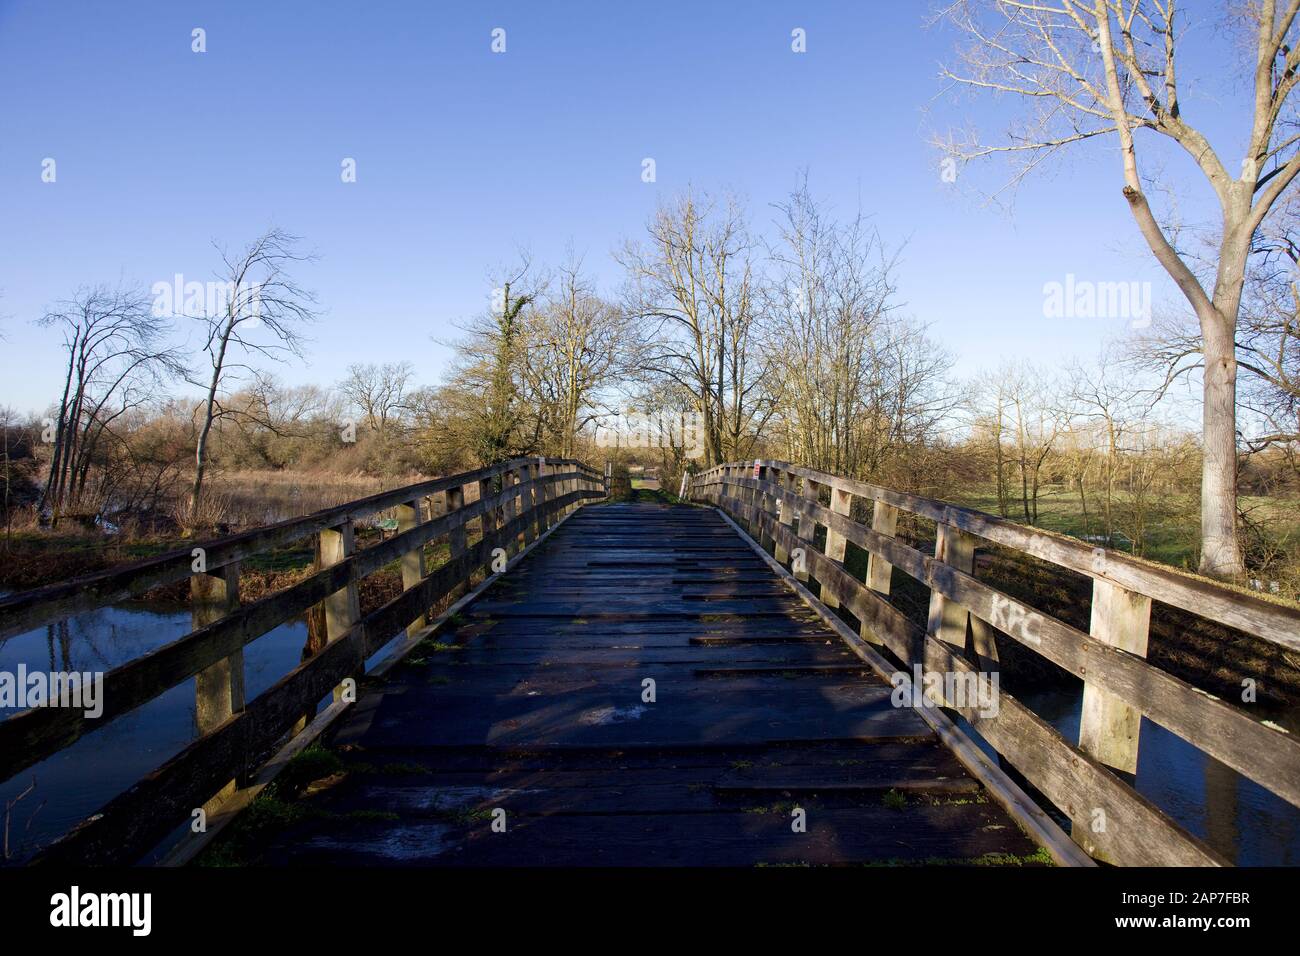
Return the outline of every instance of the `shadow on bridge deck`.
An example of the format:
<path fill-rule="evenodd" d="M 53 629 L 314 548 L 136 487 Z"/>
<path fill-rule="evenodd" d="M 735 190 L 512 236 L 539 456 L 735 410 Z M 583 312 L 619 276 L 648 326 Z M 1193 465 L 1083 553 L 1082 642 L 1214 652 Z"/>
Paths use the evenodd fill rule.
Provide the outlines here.
<path fill-rule="evenodd" d="M 776 578 L 747 544 L 711 509 L 644 504 L 583 507 L 437 637 L 363 690 L 362 698 L 323 743 L 338 758 L 320 760 L 327 773 L 296 794 L 285 828 L 233 827 L 210 851 L 268 864 L 459 865 L 719 865 L 852 863 L 1033 855 L 1036 847 L 910 710 L 892 707 L 889 690 Z M 796 809 L 806 814 L 806 831 L 798 832 Z"/>

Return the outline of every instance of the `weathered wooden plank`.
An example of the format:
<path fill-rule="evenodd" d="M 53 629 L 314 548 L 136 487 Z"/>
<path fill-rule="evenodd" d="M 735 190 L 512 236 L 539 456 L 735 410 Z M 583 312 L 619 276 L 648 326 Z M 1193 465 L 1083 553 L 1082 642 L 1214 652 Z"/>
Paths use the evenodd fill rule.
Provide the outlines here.
<path fill-rule="evenodd" d="M 354 632 L 326 646 L 318 655 L 308 659 L 215 730 L 195 741 L 158 769 L 141 780 L 37 856 L 34 864 L 77 865 L 130 865 L 170 832 L 228 778 L 271 748 L 297 722 L 304 711 L 355 670 L 359 663 L 360 630 Z"/>
<path fill-rule="evenodd" d="M 98 719 L 86 718 L 82 712 L 66 708 L 36 708 L 0 721 L 0 779 L 6 779 L 160 695 L 166 690 L 226 658 L 260 636 L 348 585 L 354 574 L 382 566 L 401 555 L 407 540 L 400 534 L 379 545 L 360 551 L 292 586 L 253 603 L 244 605 L 209 625 L 110 671 L 104 678 L 103 712 Z M 429 607 L 467 573 L 463 560 L 445 565 L 384 609 L 391 621 L 408 612 L 412 615 L 395 624 L 375 650 L 408 624 L 421 609 Z M 508 536 L 512 526 L 506 525 L 494 541 L 482 542 L 469 553 L 481 561 Z M 423 524 L 407 534 L 436 534 L 444 518 Z M 580 492 L 579 498 L 591 496 L 593 492 Z"/>
<path fill-rule="evenodd" d="M 461 521 L 453 526 L 448 535 L 449 549 L 449 554 L 452 559 L 458 558 L 465 552 L 467 539 L 466 530 L 466 521 Z M 448 514 L 459 512 L 466 508 L 464 486 L 450 488 L 445 492 L 446 508 Z M 451 596 L 455 599 L 468 591 L 468 574 L 465 581 L 457 585 L 452 589 Z"/>
<path fill-rule="evenodd" d="M 522 465 L 519 472 L 524 490 L 520 499 L 522 512 L 527 519 L 522 528 L 523 542 L 525 548 L 534 542 L 538 534 L 538 520 L 539 516 L 536 480 L 538 468 L 535 462 L 529 460 Z"/>
<path fill-rule="evenodd" d="M 824 553 L 831 560 L 843 564 L 845 557 L 847 539 L 840 533 L 828 526 Z M 847 517 L 851 514 L 852 495 L 848 491 L 832 487 L 830 491 L 831 512 Z M 834 596 L 828 594 L 823 602 L 833 609 L 837 606 Z"/>
<path fill-rule="evenodd" d="M 196 741 L 40 855 L 39 862 L 121 864 L 133 862 L 173 828 L 231 776 L 241 774 L 250 763 L 261 759 L 284 734 L 296 727 L 302 713 L 345 678 L 358 672 L 365 659 L 394 637 L 410 619 L 409 614 L 436 593 L 445 593 L 481 558 L 480 549 L 494 542 L 484 541 L 424 579 L 419 584 L 360 621 L 247 705 L 246 709 Z M 498 534 L 517 533 L 518 528 L 505 527 Z M 347 568 L 341 563 L 328 570 Z"/>
<path fill-rule="evenodd" d="M 711 744 L 726 745 L 837 740 L 926 740 L 931 731 L 912 711 L 893 707 L 890 688 L 881 684 L 827 679 L 788 681 L 778 677 L 736 679 L 724 681 L 702 680 L 661 667 L 655 671 L 629 671 L 603 688 L 586 679 L 560 685 L 532 681 L 523 689 L 494 693 L 492 687 L 478 687 L 471 676 L 451 685 L 406 684 L 400 693 L 368 698 L 359 705 L 370 720 L 338 734 L 337 741 L 367 748 L 490 745 L 664 747 Z M 649 676 L 657 682 L 657 704 L 644 702 L 642 681 Z"/>
<path fill-rule="evenodd" d="M 198 733 L 207 733 L 245 707 L 245 675 L 242 647 L 228 656 L 195 674 L 195 716 Z M 214 574 L 198 573 L 191 580 L 191 614 L 193 626 L 197 629 L 222 618 L 238 608 L 240 603 L 239 586 L 240 563 L 234 562 L 221 567 Z M 232 777 L 204 806 L 209 810 L 234 793 L 239 781 Z"/>
<path fill-rule="evenodd" d="M 324 614 L 327 641 L 332 642 L 349 633 L 361 617 L 357 579 L 354 572 L 349 578 L 345 586 L 327 597 L 322 603 Z M 327 567 L 341 563 L 353 554 L 355 549 L 355 532 L 353 522 L 349 521 L 335 528 L 324 529 L 320 532 L 318 549 L 321 567 Z M 334 700 L 342 700 L 346 689 L 341 685 L 334 690 Z"/>
<path fill-rule="evenodd" d="M 999 694 L 996 715 L 981 714 L 975 706 L 957 707 L 987 741 L 1071 819 L 1094 819 L 1100 810 L 1106 829 L 1072 834 L 1090 854 L 1122 865 L 1223 865 L 1223 858 L 1114 776 L 1100 762 L 1067 743 L 1056 730 L 1003 690 Z M 881 597 L 816 550 L 809 553 L 810 570 L 824 589 L 834 590 L 842 604 L 861 619 L 868 614 L 884 643 L 905 663 L 923 662 L 927 672 L 956 673 L 978 672 L 976 667 L 942 641 L 923 633 Z M 744 503 L 723 496 L 724 507 L 740 509 Z M 783 534 L 777 523 L 766 517 L 775 535 Z"/>
<path fill-rule="evenodd" d="M 485 509 L 481 509 L 480 524 L 480 538 L 486 539 L 491 536 L 498 526 L 503 521 L 499 507 L 494 505 Z M 478 486 L 478 494 L 479 502 L 487 502 L 496 501 L 500 479 L 496 476 L 480 480 Z M 483 567 L 484 576 L 490 576 L 493 572 L 490 557 Z M 571 488 L 563 493 L 566 498 Z M 566 481 L 566 485 L 572 485 L 571 481 Z"/>
<path fill-rule="evenodd" d="M 241 648 L 196 673 L 196 723 L 200 733 L 204 733 L 223 722 L 244 707 L 244 662 Z M 222 567 L 212 574 L 200 573 L 191 578 L 191 618 L 196 630 L 220 620 L 236 610 L 240 606 L 239 585 L 240 564 L 236 562 Z"/>
<path fill-rule="evenodd" d="M 942 501 L 911 495 L 781 462 L 764 462 L 791 473 L 847 490 L 862 497 L 877 500 L 936 521 L 948 523 L 970 533 L 1093 578 L 1103 578 L 1115 584 L 1212 621 L 1247 632 L 1295 650 L 1300 650 L 1300 608 L 1267 600 L 1244 590 L 1119 552 L 1095 547 L 1079 540 L 1039 528 L 1033 528 Z"/>
<path fill-rule="evenodd" d="M 796 512 L 798 519 L 796 535 L 799 543 L 789 549 L 792 559 L 794 576 L 801 581 L 806 582 L 810 579 L 807 568 L 806 553 L 813 551 L 816 530 L 815 509 L 820 507 L 817 502 L 820 485 L 810 477 L 804 476 L 802 494 L 798 496 L 792 496 L 791 506 Z M 753 487 L 749 480 L 740 480 L 734 483 L 740 488 Z M 809 504 L 815 507 L 804 507 Z"/>
<path fill-rule="evenodd" d="M 1094 681 L 1085 680 L 1079 742 L 1081 748 L 1108 765 L 1129 773 L 1136 773 L 1137 767 L 1141 711 L 1108 692 Z M 1091 611 L 1091 636 L 1100 642 L 1144 658 L 1147 650 L 1151 602 L 1146 596 L 1130 592 L 1098 579 L 1095 583 Z"/>
<path fill-rule="evenodd" d="M 1267 725 L 1137 657 L 1114 648 L 904 544 L 833 516 L 822 508 L 821 519 L 832 523 L 854 543 L 872 552 L 879 551 L 916 579 L 971 609 L 976 618 L 993 626 L 1076 676 L 1087 679 L 1222 762 L 1294 804 L 1300 806 L 1300 740 Z M 888 629 L 894 625 L 878 622 L 878 627 Z M 860 607 L 852 613 L 873 613 Z"/>
<path fill-rule="evenodd" d="M 937 589 L 932 589 L 929 609 L 927 634 L 952 646 L 960 653 L 965 651 L 969 616 L 968 610 L 958 602 L 954 601 Z M 975 539 L 948 525 L 941 524 L 937 526 L 935 552 L 937 561 L 962 573 L 969 574 L 973 571 Z"/>
<path fill-rule="evenodd" d="M 739 617 L 785 617 L 795 606 L 787 596 L 767 599 L 696 601 L 675 600 L 658 596 L 642 596 L 630 595 L 625 602 L 616 603 L 608 599 L 592 599 L 576 601 L 558 601 L 540 600 L 524 602 L 504 601 L 481 601 L 472 610 L 472 616 L 499 618 L 523 617 L 530 618 L 629 619 L 684 617 L 705 620 L 729 615 Z"/>
<path fill-rule="evenodd" d="M 892 565 L 875 552 L 869 552 L 868 567 L 866 578 L 866 585 L 882 595 L 889 595 L 891 587 Z M 875 501 L 873 507 L 872 530 L 880 535 L 892 538 L 896 532 L 898 509 L 882 501 Z"/>
<path fill-rule="evenodd" d="M 934 860 L 977 861 L 991 853 L 1030 854 L 1035 847 L 1017 831 L 1009 832 L 1005 817 L 986 804 L 916 804 L 899 813 L 879 802 L 851 808 L 809 808 L 807 832 L 794 832 L 787 809 L 699 813 L 510 814 L 509 799 L 497 803 L 514 823 L 503 833 L 492 833 L 487 822 L 466 822 L 450 813 L 362 823 L 346 834 L 323 824 L 304 824 L 266 848 L 263 865 L 458 866 L 506 867 L 531 866 L 699 866 L 703 860 L 714 866 L 825 865 L 849 861 L 865 863 L 923 863 Z"/>
<path fill-rule="evenodd" d="M 783 804 L 791 787 L 819 815 L 824 807 L 846 811 L 843 823 L 859 836 L 825 844 L 818 859 L 841 863 L 893 857 L 900 838 L 911 843 L 924 820 L 895 831 L 902 813 L 886 808 L 881 795 L 892 787 L 918 794 L 972 793 L 973 781 L 962 771 L 936 773 L 937 758 L 951 771 L 952 756 L 936 750 L 927 724 L 893 706 L 888 686 L 863 674 L 844 648 L 797 602 L 784 602 L 781 616 L 719 615 L 725 620 L 702 621 L 699 614 L 727 604 L 688 598 L 689 582 L 622 560 L 584 571 L 622 582 L 627 590 L 652 589 L 650 604 L 683 609 L 679 616 L 627 618 L 505 616 L 500 608 L 546 605 L 645 606 L 645 596 L 623 598 L 602 583 L 587 601 L 557 602 L 551 574 L 567 565 L 547 561 L 548 554 L 592 546 L 589 531 L 598 526 L 620 528 L 599 547 L 625 549 L 627 536 L 654 541 L 654 526 L 623 521 L 639 508 L 617 505 L 577 515 L 520 569 L 493 585 L 494 602 L 472 606 L 468 620 L 422 658 L 393 670 L 353 711 L 331 745 L 358 743 L 366 761 L 411 761 L 433 772 L 398 778 L 361 777 L 310 797 L 315 806 L 343 811 L 389 808 L 409 830 L 397 840 L 418 839 L 425 813 L 447 834 L 447 819 L 481 815 L 496 792 L 522 790 L 508 809 L 512 828 L 544 816 L 611 821 L 627 835 L 709 810 L 701 844 L 710 863 L 729 860 L 729 816 L 758 832 L 753 804 Z M 980 850 L 1027 853 L 1034 849 L 996 805 L 963 800 L 945 820 L 949 833 L 933 832 L 934 856 L 966 856 L 977 830 Z M 395 862 L 374 851 L 369 832 L 358 843 L 327 821 L 317 830 L 295 832 L 263 862 L 316 862 L 324 845 L 342 861 Z M 516 849 L 513 862 L 599 861 L 615 844 L 576 840 L 562 854 Z M 700 645 L 686 642 L 708 629 L 743 639 L 780 629 L 797 645 Z M 676 513 L 662 530 L 723 524 L 713 511 Z M 448 779 L 448 768 L 473 766 L 480 775 Z M 824 750 L 838 734 L 846 734 L 854 749 Z M 644 700 L 645 678 L 654 678 L 658 700 Z M 528 766 L 528 781 L 501 771 L 510 766 Z M 576 762 L 587 769 L 582 775 L 553 773 Z M 482 798 L 458 798 L 481 784 L 488 789 Z M 582 596 L 580 577 L 564 588 Z"/>
<path fill-rule="evenodd" d="M 418 584 L 425 574 L 424 552 L 422 547 L 413 547 L 401 557 L 401 574 L 404 591 Z M 423 522 L 421 500 L 417 498 L 398 506 L 397 516 L 399 533 L 412 530 Z M 426 613 L 419 613 L 408 626 L 408 634 L 413 634 L 426 624 Z"/>

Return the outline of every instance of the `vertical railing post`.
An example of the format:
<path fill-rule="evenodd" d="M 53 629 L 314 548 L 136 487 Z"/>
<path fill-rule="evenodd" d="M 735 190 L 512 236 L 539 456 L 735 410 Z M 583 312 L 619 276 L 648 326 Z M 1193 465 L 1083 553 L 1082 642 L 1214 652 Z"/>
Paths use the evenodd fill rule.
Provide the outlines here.
<path fill-rule="evenodd" d="M 566 477 L 555 483 L 555 497 L 562 501 L 569 493 L 572 479 Z M 557 508 L 556 519 L 561 518 L 572 510 L 572 504 L 563 504 Z M 557 466 L 558 474 L 567 474 L 574 466 L 568 463 Z"/>
<path fill-rule="evenodd" d="M 1079 742 L 1081 748 L 1106 764 L 1127 773 L 1136 773 L 1141 712 L 1085 678 Z M 1100 579 L 1094 579 L 1091 615 L 1090 634 L 1099 641 L 1144 658 L 1147 652 L 1151 606 L 1151 598 Z"/>
<path fill-rule="evenodd" d="M 868 559 L 868 565 L 865 583 L 872 590 L 883 595 L 890 595 L 893 565 L 875 552 L 870 552 Z M 881 500 L 874 500 L 871 529 L 878 534 L 892 538 L 896 535 L 898 509 Z"/>
<path fill-rule="evenodd" d="M 929 610 L 927 631 L 929 635 L 945 642 L 964 654 L 966 646 L 966 636 L 969 613 L 964 606 L 946 597 L 936 589 L 932 589 Z M 944 522 L 940 521 L 937 525 L 935 559 L 959 571 L 968 574 L 972 573 L 976 538 Z"/>
<path fill-rule="evenodd" d="M 242 648 L 196 674 L 196 724 L 199 735 L 206 734 L 243 709 L 245 705 L 244 654 Z M 236 610 L 240 605 L 239 584 L 240 564 L 233 562 L 209 572 L 196 573 L 191 579 L 191 613 L 193 629 L 197 629 L 213 623 Z M 235 791 L 239 781 L 231 779 L 205 806 L 205 810 L 214 807 Z"/>
<path fill-rule="evenodd" d="M 402 582 L 404 592 L 416 586 L 424 579 L 425 571 L 424 550 L 423 545 L 417 545 L 404 553 L 400 560 Z M 397 532 L 400 534 L 418 527 L 423 521 L 421 501 L 417 498 L 398 506 L 396 510 Z M 423 610 L 407 625 L 406 633 L 411 636 L 427 625 L 427 612 Z"/>
<path fill-rule="evenodd" d="M 1139 710 L 1105 691 L 1085 677 L 1079 732 L 1079 748 L 1131 778 L 1137 773 L 1141 717 Z M 1094 579 L 1091 612 L 1090 634 L 1099 641 L 1141 657 L 1147 653 L 1151 605 L 1151 598 L 1101 579 Z M 1073 809 L 1071 837 L 1092 856 L 1108 861 L 1108 830 L 1103 807 L 1084 807 Z"/>
<path fill-rule="evenodd" d="M 773 550 L 774 540 L 769 524 L 763 520 L 774 507 L 775 497 L 765 489 L 760 489 L 757 499 L 759 513 L 757 517 L 760 534 L 758 539 L 762 548 L 767 551 Z M 758 481 L 770 483 L 773 470 L 769 465 L 760 465 Z"/>
<path fill-rule="evenodd" d="M 886 596 L 890 594 L 893 565 L 874 551 L 869 551 L 865 584 L 871 590 Z M 878 534 L 892 538 L 896 535 L 898 509 L 878 499 L 874 501 L 871 528 Z M 862 622 L 859 628 L 859 634 L 864 640 L 877 645 L 884 645 L 881 639 L 866 622 Z"/>
<path fill-rule="evenodd" d="M 525 520 L 523 530 L 525 547 L 533 543 L 536 537 L 536 528 L 538 519 L 537 498 L 537 488 L 535 481 L 537 477 L 538 467 L 535 461 L 529 461 L 520 470 L 521 478 L 525 483 L 521 500 Z"/>
<path fill-rule="evenodd" d="M 325 598 L 322 604 L 324 609 L 327 643 L 332 643 L 347 634 L 360 621 L 360 610 L 358 586 L 354 575 L 349 575 L 348 583 L 344 587 Z M 318 535 L 319 561 L 321 568 L 328 568 L 343 561 L 354 553 L 355 547 L 355 535 L 353 522 L 348 520 L 333 528 L 323 529 Z M 334 697 L 337 702 L 343 698 L 343 689 L 341 685 L 335 688 Z"/>
<path fill-rule="evenodd" d="M 498 507 L 487 507 L 482 510 L 480 518 L 480 532 L 482 540 L 487 541 L 495 534 L 497 526 Z M 484 503 L 495 497 L 496 493 L 495 489 L 496 481 L 493 475 L 478 481 L 478 491 L 480 502 Z M 490 550 L 484 566 L 484 576 L 489 576 L 493 573 Z"/>
<path fill-rule="evenodd" d="M 797 580 L 806 582 L 810 579 L 807 567 L 810 562 L 807 559 L 808 553 L 814 549 L 816 526 L 815 519 L 806 512 L 800 511 L 798 519 L 798 525 L 796 534 L 805 552 L 804 560 L 798 563 L 794 573 Z M 815 504 L 819 503 L 819 483 L 804 476 L 803 481 L 802 498 Z"/>
<path fill-rule="evenodd" d="M 745 508 L 751 537 L 755 534 L 754 519 L 755 491 L 749 487 L 742 486 L 737 488 L 737 494 L 740 500 L 740 504 Z M 754 475 L 754 463 L 748 462 L 742 464 L 738 477 L 743 480 L 752 479 Z"/>
<path fill-rule="evenodd" d="M 604 467 L 603 490 L 605 498 L 610 497 L 612 484 L 612 462 L 606 460 Z"/>
<path fill-rule="evenodd" d="M 520 502 L 518 496 L 519 475 L 514 469 L 508 468 L 501 472 L 501 481 L 504 500 L 502 508 L 504 520 L 503 527 L 511 529 L 502 544 L 505 548 L 508 556 L 513 557 L 518 551 L 519 530 L 515 523 L 520 513 Z"/>
<path fill-rule="evenodd" d="M 830 510 L 836 514 L 842 515 L 847 519 L 851 515 L 852 493 L 833 484 L 830 489 Z M 829 558 L 843 564 L 846 553 L 847 539 L 828 525 L 825 554 Z M 828 590 L 824 590 L 821 597 L 822 602 L 829 608 L 839 607 L 838 599 Z"/>
<path fill-rule="evenodd" d="M 465 523 L 461 521 L 451 527 L 448 533 L 449 562 L 454 562 L 465 554 L 467 543 L 467 529 Z M 445 491 L 446 513 L 454 518 L 456 512 L 463 510 L 465 503 L 464 486 L 457 485 Z M 467 570 L 464 578 L 449 591 L 449 599 L 454 601 L 464 594 L 468 589 L 469 570 Z"/>
<path fill-rule="evenodd" d="M 549 530 L 553 523 L 552 502 L 556 496 L 554 482 L 547 480 L 552 473 L 552 469 L 544 457 L 538 459 L 538 478 L 542 483 L 539 489 L 538 497 L 540 501 L 539 518 L 538 522 L 539 534 Z"/>
<path fill-rule="evenodd" d="M 788 471 L 783 469 L 777 472 L 776 481 L 779 486 L 778 513 L 777 522 L 788 530 L 793 529 L 794 515 L 791 500 L 794 489 L 794 476 Z M 774 549 L 774 556 L 778 563 L 784 564 L 790 559 L 790 553 L 784 544 L 777 542 Z"/>

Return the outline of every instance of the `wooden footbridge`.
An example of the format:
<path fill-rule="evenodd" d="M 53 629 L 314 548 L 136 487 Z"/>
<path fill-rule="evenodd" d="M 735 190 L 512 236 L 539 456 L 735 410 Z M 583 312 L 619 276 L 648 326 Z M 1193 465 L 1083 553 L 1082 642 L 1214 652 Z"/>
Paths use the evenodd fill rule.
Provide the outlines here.
<path fill-rule="evenodd" d="M 203 857 L 265 864 L 472 865 L 753 865 L 952 861 L 1215 865 L 1228 862 L 1133 789 L 1141 717 L 1158 723 L 1293 804 L 1300 805 L 1300 743 L 1243 706 L 1213 697 L 1144 660 L 1153 599 L 1291 651 L 1300 651 L 1300 611 L 1208 581 L 965 509 L 770 460 L 723 465 L 682 480 L 683 505 L 608 501 L 608 477 L 574 460 L 526 459 L 416 485 L 101 574 L 0 599 L 0 640 L 69 615 L 189 579 L 195 629 L 105 675 L 102 717 L 67 708 L 35 708 L 0 721 L 0 779 L 13 776 L 180 683 L 194 681 L 197 736 L 190 745 L 40 854 L 36 863 L 135 864 L 166 842 L 169 864 Z M 1084 632 L 978 579 L 976 548 L 1006 548 L 1092 580 L 1091 627 Z M 999 639 L 1042 657 L 1086 682 L 1079 739 L 1069 741 L 999 685 Z M 243 647 L 307 611 L 324 617 L 325 638 L 297 668 L 253 700 L 243 699 Z M 306 538 L 316 539 L 317 569 L 301 582 L 249 604 L 239 602 L 240 562 Z M 366 575 L 399 566 L 403 593 L 363 615 L 358 589 Z M 900 574 L 929 589 L 928 621 L 914 621 L 893 599 Z M 360 548 L 357 525 L 395 512 L 397 533 Z M 265 800 L 277 802 L 279 827 L 242 827 Z M 445 540 L 450 560 L 426 569 L 426 548 Z M 933 528 L 933 548 L 917 541 L 918 529 Z M 848 550 L 867 558 L 856 574 Z"/>

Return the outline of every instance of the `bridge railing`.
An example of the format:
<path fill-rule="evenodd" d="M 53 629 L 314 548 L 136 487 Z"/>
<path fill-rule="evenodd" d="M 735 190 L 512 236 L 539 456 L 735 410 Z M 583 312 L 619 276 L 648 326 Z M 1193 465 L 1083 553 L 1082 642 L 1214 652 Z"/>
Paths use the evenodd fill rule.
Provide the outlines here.
<path fill-rule="evenodd" d="M 194 677 L 198 739 L 42 852 L 39 860 L 100 864 L 133 864 L 201 807 L 216 808 L 276 749 L 304 728 L 326 694 L 345 704 L 346 682 L 361 677 L 366 660 L 398 636 L 420 632 L 438 601 L 464 593 L 475 570 L 490 574 L 495 559 L 516 554 L 587 499 L 607 496 L 605 477 L 580 461 L 532 457 L 403 487 L 252 531 L 202 543 L 130 565 L 0 599 L 0 643 L 16 634 L 167 585 L 190 580 L 193 631 L 103 674 L 102 714 L 95 718 L 67 707 L 35 707 L 0 721 L 0 781 L 7 779 Z M 252 701 L 244 701 L 244 646 L 312 609 L 323 612 L 325 640 L 315 653 Z M 306 539 L 315 538 L 318 570 L 298 583 L 244 606 L 239 599 L 240 563 L 258 554 Z M 358 586 L 362 578 L 399 561 L 404 593 L 362 617 Z M 396 509 L 396 534 L 369 547 L 357 549 L 354 522 Z M 446 537 L 450 556 L 438 569 L 425 570 L 424 545 Z M 445 513 L 433 517 L 433 496 L 441 494 Z M 478 524 L 479 540 L 468 544 L 471 523 Z M 478 500 L 465 503 L 472 485 Z"/>
<path fill-rule="evenodd" d="M 802 580 L 817 582 L 823 604 L 848 611 L 859 623 L 861 645 L 887 651 L 910 672 L 936 676 L 959 675 L 996 694 L 998 707 L 981 709 L 956 694 L 957 681 L 925 681 L 945 706 L 957 710 L 998 754 L 1072 820 L 1072 838 L 1094 858 L 1122 865 L 1210 865 L 1229 862 L 1136 791 L 1130 782 L 1137 769 L 1140 722 L 1143 715 L 1292 804 L 1300 807 L 1300 742 L 1287 733 L 1145 661 L 1152 600 L 1300 652 L 1300 609 L 1267 601 L 1203 578 L 965 508 L 778 461 L 760 460 L 720 465 L 684 480 L 687 497 L 720 506 Z M 1092 579 L 1091 622 L 1087 633 L 975 578 L 974 551 L 982 543 L 995 544 Z M 1077 745 L 988 679 L 1000 667 L 994 629 L 1085 682 Z M 894 567 L 930 589 L 928 621 L 924 630 L 888 600 Z M 931 519 L 937 528 L 932 556 L 894 536 L 901 513 Z M 847 541 L 868 553 L 864 580 L 851 573 L 844 564 Z M 855 497 L 870 507 L 870 525 L 852 519 Z M 824 529 L 824 545 L 816 546 L 818 526 Z"/>

